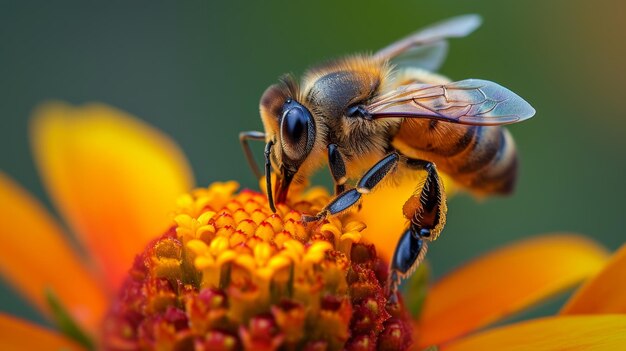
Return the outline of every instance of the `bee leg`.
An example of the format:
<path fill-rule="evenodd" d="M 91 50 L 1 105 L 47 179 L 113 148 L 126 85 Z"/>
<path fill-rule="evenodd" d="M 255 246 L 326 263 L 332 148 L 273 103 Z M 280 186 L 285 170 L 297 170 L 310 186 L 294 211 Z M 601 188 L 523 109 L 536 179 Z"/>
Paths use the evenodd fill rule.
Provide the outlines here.
<path fill-rule="evenodd" d="M 335 196 L 345 191 L 345 184 L 347 180 L 346 173 L 345 163 L 343 157 L 338 149 L 336 144 L 328 144 L 328 158 L 330 171 L 334 181 L 335 189 Z"/>
<path fill-rule="evenodd" d="M 257 131 L 247 131 L 245 132 L 240 132 L 239 137 L 240 143 L 242 146 L 244 154 L 251 169 L 258 180 L 263 176 L 255 160 L 247 140 L 252 140 L 265 141 L 265 133 Z"/>
<path fill-rule="evenodd" d="M 400 238 L 391 261 L 389 286 L 390 300 L 395 298 L 398 287 L 402 280 L 411 275 L 423 260 L 427 249 L 427 242 L 435 240 L 444 227 L 447 209 L 445 193 L 434 164 L 428 161 L 408 158 L 405 162 L 409 168 L 417 170 L 426 170 L 427 174 L 423 185 L 418 187 L 414 193 L 406 202 L 403 207 L 404 216 L 411 221 L 409 226 Z"/>
<path fill-rule="evenodd" d="M 344 192 L 336 197 L 323 209 L 316 216 L 303 216 L 303 222 L 309 222 L 318 221 L 330 215 L 335 215 L 348 209 L 359 201 L 362 195 L 370 192 L 375 186 L 379 184 L 384 177 L 397 167 L 401 156 L 396 152 L 392 152 L 379 161 L 366 172 L 359 181 L 356 188 Z"/>
<path fill-rule="evenodd" d="M 266 145 L 264 150 L 265 162 L 265 170 L 266 190 L 266 194 L 270 208 L 273 213 L 276 213 L 276 209 L 274 201 L 273 194 L 271 178 L 271 159 L 270 161 L 271 154 L 271 150 L 274 142 L 270 140 Z"/>
<path fill-rule="evenodd" d="M 396 247 L 391 263 L 389 281 L 389 302 L 393 303 L 397 302 L 397 291 L 402 280 L 410 276 L 423 260 L 426 254 L 428 246 L 427 240 L 419 236 L 413 228 L 409 227 L 402 235 Z"/>

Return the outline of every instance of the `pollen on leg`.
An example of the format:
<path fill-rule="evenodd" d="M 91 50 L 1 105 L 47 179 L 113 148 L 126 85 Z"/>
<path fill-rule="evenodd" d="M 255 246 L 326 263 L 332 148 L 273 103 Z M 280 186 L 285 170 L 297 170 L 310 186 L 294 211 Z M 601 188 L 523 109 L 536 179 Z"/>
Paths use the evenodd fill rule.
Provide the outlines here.
<path fill-rule="evenodd" d="M 208 188 L 195 190 L 180 198 L 172 228 L 150 244 L 137 258 L 105 322 L 102 339 L 106 349 L 249 350 L 336 350 L 385 349 L 382 341 L 399 349 L 407 348 L 410 343 L 410 329 L 406 315 L 388 309 L 386 285 L 388 279 L 387 264 L 379 259 L 373 246 L 365 242 L 361 234 L 366 224 L 350 219 L 350 213 L 340 218 L 332 217 L 318 223 L 303 223 L 302 216 L 319 212 L 331 199 L 327 192 L 315 189 L 304 194 L 292 195 L 288 204 L 279 204 L 277 214 L 270 210 L 265 195 L 247 190 L 237 192 L 236 183 L 215 183 Z"/>

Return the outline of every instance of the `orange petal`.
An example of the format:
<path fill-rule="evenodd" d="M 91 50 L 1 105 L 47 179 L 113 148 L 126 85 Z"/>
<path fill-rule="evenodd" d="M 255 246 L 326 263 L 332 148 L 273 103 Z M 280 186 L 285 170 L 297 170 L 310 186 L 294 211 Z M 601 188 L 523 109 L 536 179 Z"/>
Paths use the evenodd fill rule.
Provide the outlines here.
<path fill-rule="evenodd" d="M 52 199 L 80 239 L 95 257 L 99 266 L 104 272 L 109 283 L 116 288 L 135 257 L 150 239 L 163 233 L 171 222 L 171 213 L 177 197 L 191 188 L 193 182 L 191 170 L 183 154 L 170 139 L 153 128 L 123 112 L 101 104 L 91 104 L 80 107 L 74 107 L 61 103 L 49 103 L 36 110 L 32 131 L 33 147 L 39 169 Z"/>
<path fill-rule="evenodd" d="M 456 338 L 527 307 L 561 291 L 598 272 L 606 262 L 607 253 L 593 242 L 580 236 L 572 235 L 551 235 L 532 238 L 500 249 L 476 259 L 453 272 L 435 284 L 428 293 L 420 321 L 419 341 L 420 345 L 435 345 Z"/>
<path fill-rule="evenodd" d="M 107 300 L 102 288 L 67 242 L 60 228 L 39 203 L 6 175 L 0 172 L 0 236 L 0 273 L 37 307 L 49 315 L 50 311 L 46 301 L 45 290 L 50 288 L 76 320 L 93 331 L 99 323 L 103 315 Z"/>
<path fill-rule="evenodd" d="M 560 312 L 562 314 L 580 314 L 621 313 L 626 313 L 626 245 L 623 245 L 614 255 L 601 272 L 588 281 L 573 295 Z"/>
<path fill-rule="evenodd" d="M 83 348 L 66 338 L 60 335 L 32 324 L 11 317 L 7 315 L 0 314 L 0 349 L 7 351 L 38 350 L 75 350 L 73 351 L 85 350 Z"/>
<path fill-rule="evenodd" d="M 400 179 L 396 179 L 394 184 L 376 189 L 371 193 L 364 196 L 361 205 L 361 209 L 355 213 L 355 218 L 368 224 L 367 227 L 362 233 L 365 238 L 375 245 L 379 256 L 388 259 L 392 257 L 400 236 L 406 229 L 409 221 L 403 216 L 402 207 L 407 200 L 414 192 L 419 181 L 413 176 L 408 176 Z M 448 199 L 455 193 L 456 189 L 450 178 L 443 174 L 441 176 Z"/>
<path fill-rule="evenodd" d="M 595 315 L 593 316 L 566 316 L 545 318 L 523 322 L 486 331 L 452 343 L 441 348 L 442 351 L 506 350 L 508 351 L 525 350 L 541 351 L 560 350 L 626 350 L 626 315 Z"/>

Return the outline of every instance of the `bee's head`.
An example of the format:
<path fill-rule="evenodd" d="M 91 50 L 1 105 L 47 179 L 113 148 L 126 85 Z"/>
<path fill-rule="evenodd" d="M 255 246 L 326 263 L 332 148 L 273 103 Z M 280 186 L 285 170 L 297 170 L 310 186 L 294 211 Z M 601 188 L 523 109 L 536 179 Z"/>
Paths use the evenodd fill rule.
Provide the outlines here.
<path fill-rule="evenodd" d="M 276 190 L 276 204 L 285 202 L 290 185 L 297 173 L 313 149 L 316 138 L 316 123 L 309 109 L 297 100 L 297 87 L 291 78 L 284 78 L 281 83 L 269 87 L 262 96 L 260 104 L 261 114 L 266 133 L 266 163 L 271 162 L 277 175 Z M 267 189 L 270 205 L 274 211 L 273 196 L 270 180 L 270 169 L 266 166 Z"/>

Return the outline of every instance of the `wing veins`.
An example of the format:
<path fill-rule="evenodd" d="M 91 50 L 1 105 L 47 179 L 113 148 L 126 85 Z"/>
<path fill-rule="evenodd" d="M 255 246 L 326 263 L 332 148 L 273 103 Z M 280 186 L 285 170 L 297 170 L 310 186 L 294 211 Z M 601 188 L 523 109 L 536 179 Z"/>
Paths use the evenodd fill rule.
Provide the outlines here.
<path fill-rule="evenodd" d="M 409 84 L 388 93 L 377 101 L 367 107 L 375 118 L 390 118 L 388 117 L 439 119 L 455 123 L 461 123 L 473 125 L 499 125 L 513 123 L 527 119 L 533 116 L 535 111 L 529 104 L 516 94 L 494 82 L 470 79 L 441 85 Z"/>
<path fill-rule="evenodd" d="M 424 105 L 420 103 L 414 99 L 413 98 L 413 102 L 424 109 L 429 111 L 438 116 L 439 117 L 444 118 L 446 117 L 437 110 L 431 109 L 431 108 Z"/>

